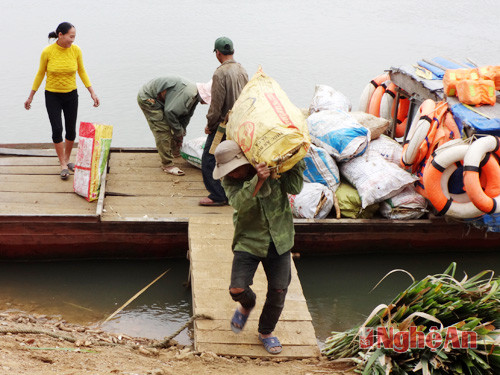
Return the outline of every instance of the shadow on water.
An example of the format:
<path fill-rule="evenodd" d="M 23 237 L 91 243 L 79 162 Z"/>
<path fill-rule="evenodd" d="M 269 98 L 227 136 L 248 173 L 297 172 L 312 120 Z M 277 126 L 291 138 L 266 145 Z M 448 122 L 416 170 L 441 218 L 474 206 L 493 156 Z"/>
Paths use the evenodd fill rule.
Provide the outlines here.
<path fill-rule="evenodd" d="M 332 256 L 317 258 L 312 257 L 299 259 L 295 261 L 299 276 L 312 318 L 318 341 L 322 344 L 332 331 L 344 331 L 362 323 L 377 305 L 388 303 L 411 284 L 411 278 L 406 274 L 398 272 L 390 275 L 374 290 L 370 292 L 375 285 L 389 272 L 394 269 L 403 269 L 411 273 L 417 280 L 429 275 L 443 272 L 451 262 L 457 262 L 457 270 L 455 276 L 459 281 L 463 277 L 465 271 L 470 277 L 484 270 L 494 270 L 497 277 L 500 270 L 500 258 L 497 253 L 437 253 L 429 254 L 408 254 L 352 255 Z"/>
<path fill-rule="evenodd" d="M 37 314 L 58 315 L 69 322 L 92 325 L 105 319 L 163 272 L 169 268 L 171 270 L 123 310 L 103 326 L 107 331 L 148 338 L 161 339 L 172 334 L 186 322 L 192 314 L 191 290 L 182 284 L 188 279 L 189 261 L 182 260 L 37 262 L 33 263 L 0 263 L 0 310 L 19 310 Z M 491 253 L 419 254 L 351 255 L 316 257 L 304 257 L 295 261 L 320 346 L 332 331 L 342 331 L 361 323 L 377 305 L 390 302 L 397 294 L 408 287 L 412 280 L 404 273 L 392 274 L 371 293 L 370 291 L 382 277 L 392 270 L 398 268 L 407 270 L 417 279 L 444 271 L 452 261 L 458 262 L 456 277 L 460 279 L 464 271 L 471 276 L 485 269 L 500 270 L 500 256 Z M 185 345 L 191 344 L 191 331 L 185 330 L 176 339 Z"/>

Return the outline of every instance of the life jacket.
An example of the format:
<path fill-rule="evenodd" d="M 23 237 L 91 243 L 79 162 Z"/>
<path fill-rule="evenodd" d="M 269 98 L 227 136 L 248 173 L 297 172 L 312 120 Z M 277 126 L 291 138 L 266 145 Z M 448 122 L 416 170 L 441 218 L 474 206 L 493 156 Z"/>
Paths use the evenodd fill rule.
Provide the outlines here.
<path fill-rule="evenodd" d="M 471 105 L 479 106 L 485 104 L 491 105 L 495 105 L 496 101 L 495 82 L 492 80 L 480 79 L 478 80 L 462 80 L 457 83 L 457 96 L 461 103 Z"/>
<path fill-rule="evenodd" d="M 429 129 L 427 133 L 421 142 L 418 149 L 413 163 L 409 165 L 404 163 L 406 153 L 410 144 L 408 141 L 403 147 L 402 166 L 410 169 L 419 179 L 416 183 L 416 189 L 421 195 L 426 196 L 423 181 L 423 177 L 424 169 L 430 157 L 437 148 L 443 144 L 454 139 L 460 138 L 460 133 L 446 102 L 443 101 L 436 104 L 432 113 L 426 116 L 432 119 Z"/>

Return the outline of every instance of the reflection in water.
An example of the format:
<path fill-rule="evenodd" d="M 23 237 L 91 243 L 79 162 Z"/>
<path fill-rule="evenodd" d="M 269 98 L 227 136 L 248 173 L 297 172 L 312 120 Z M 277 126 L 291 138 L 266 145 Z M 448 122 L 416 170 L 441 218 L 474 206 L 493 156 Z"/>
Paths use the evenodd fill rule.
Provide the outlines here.
<path fill-rule="evenodd" d="M 170 335 L 183 325 L 192 316 L 191 290 L 183 286 L 189 272 L 189 263 L 185 260 L 155 260 L 151 261 L 87 261 L 32 263 L 0 263 L 0 310 L 20 310 L 32 313 L 62 316 L 68 322 L 92 325 L 104 320 L 139 291 L 166 270 L 171 270 L 102 327 L 109 331 L 142 337 L 160 339 Z M 417 279 L 444 271 L 453 260 L 458 264 L 456 276 L 461 279 L 464 271 L 471 275 L 488 268 L 496 271 L 500 269 L 500 258 L 495 253 L 453 254 L 399 254 L 305 257 L 295 262 L 312 317 L 318 340 L 321 344 L 333 331 L 345 330 L 362 322 L 378 304 L 390 302 L 396 295 L 410 285 L 411 279 L 404 273 L 391 274 L 375 291 L 369 292 L 382 277 L 392 270 L 398 268 L 407 270 Z M 190 332 L 186 329 L 176 339 L 186 345 L 191 343 Z"/>

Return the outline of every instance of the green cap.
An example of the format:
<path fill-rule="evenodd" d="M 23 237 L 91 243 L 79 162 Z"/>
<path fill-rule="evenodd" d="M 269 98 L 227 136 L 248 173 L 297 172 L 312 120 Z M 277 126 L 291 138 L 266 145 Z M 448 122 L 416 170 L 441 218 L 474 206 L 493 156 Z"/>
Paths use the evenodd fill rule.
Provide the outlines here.
<path fill-rule="evenodd" d="M 214 52 L 217 50 L 221 52 L 222 54 L 226 55 L 230 55 L 234 53 L 233 44 L 231 40 L 229 38 L 225 37 L 220 37 L 215 41 Z"/>

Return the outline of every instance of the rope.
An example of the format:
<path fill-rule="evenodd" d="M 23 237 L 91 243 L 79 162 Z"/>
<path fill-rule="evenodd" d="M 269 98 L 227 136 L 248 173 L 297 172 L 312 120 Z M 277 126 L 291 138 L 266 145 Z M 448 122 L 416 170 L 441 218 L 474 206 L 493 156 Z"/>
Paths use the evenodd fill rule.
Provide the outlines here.
<path fill-rule="evenodd" d="M 169 342 L 178 335 L 198 318 L 205 319 L 213 320 L 213 318 L 209 316 L 202 314 L 195 314 L 182 326 L 175 332 L 171 335 L 167 337 L 162 341 L 159 343 L 153 344 L 152 347 L 159 348 L 166 348 L 170 347 Z"/>
<path fill-rule="evenodd" d="M 38 329 L 26 328 L 4 328 L 0 327 L 0 333 L 4 333 L 5 334 L 9 333 L 14 334 L 24 334 L 22 333 L 31 334 L 43 334 L 56 338 L 60 338 L 73 343 L 76 342 L 76 339 L 72 337 L 68 336 L 61 335 L 48 331 Z"/>

